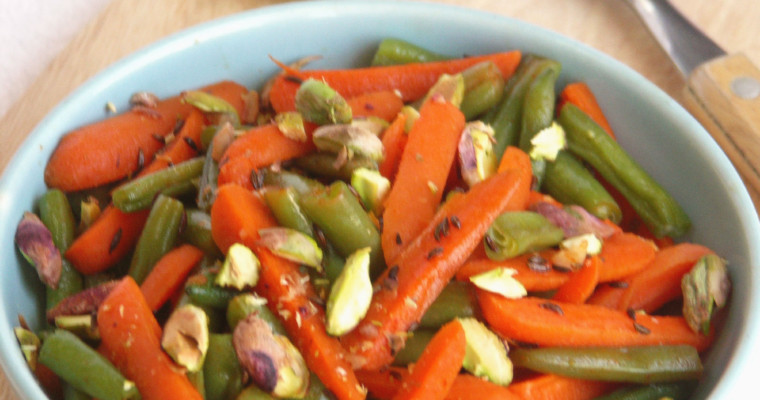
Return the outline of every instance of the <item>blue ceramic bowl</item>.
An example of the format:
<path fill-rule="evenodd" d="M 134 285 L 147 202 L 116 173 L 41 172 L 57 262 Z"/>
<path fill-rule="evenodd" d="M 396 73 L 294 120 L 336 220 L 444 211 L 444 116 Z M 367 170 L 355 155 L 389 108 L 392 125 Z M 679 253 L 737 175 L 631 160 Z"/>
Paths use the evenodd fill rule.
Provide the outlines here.
<path fill-rule="evenodd" d="M 760 358 L 760 302 L 760 277 L 754 267 L 760 265 L 760 228 L 752 203 L 735 170 L 705 130 L 671 98 L 628 67 L 584 45 L 545 30 L 512 19 L 471 10 L 431 4 L 407 2 L 311 2 L 263 8 L 207 23 L 174 35 L 144 49 L 106 69 L 69 96 L 36 127 L 5 170 L 0 185 L 0 220 L 5 221 L 0 234 L 0 361 L 19 396 L 28 400 L 45 398 L 25 364 L 12 330 L 20 313 L 36 328 L 43 322 L 43 289 L 32 269 L 20 257 L 13 244 L 14 229 L 24 210 L 30 210 L 45 190 L 42 171 L 47 160 L 62 135 L 72 129 L 104 117 L 104 105 L 110 101 L 123 111 L 132 92 L 146 89 L 164 97 L 222 79 L 232 79 L 251 87 L 258 87 L 278 69 L 267 56 L 271 54 L 287 62 L 309 55 L 321 54 L 324 58 L 309 67 L 347 67 L 367 64 L 378 41 L 386 37 L 400 37 L 447 54 L 473 54 L 495 52 L 515 48 L 552 57 L 563 64 L 560 85 L 573 80 L 585 80 L 597 94 L 622 144 L 684 207 L 695 223 L 686 240 L 705 244 L 729 260 L 734 292 L 725 324 L 706 360 L 704 377 L 697 390 L 695 398 L 729 399 L 750 391 L 755 361 Z"/>

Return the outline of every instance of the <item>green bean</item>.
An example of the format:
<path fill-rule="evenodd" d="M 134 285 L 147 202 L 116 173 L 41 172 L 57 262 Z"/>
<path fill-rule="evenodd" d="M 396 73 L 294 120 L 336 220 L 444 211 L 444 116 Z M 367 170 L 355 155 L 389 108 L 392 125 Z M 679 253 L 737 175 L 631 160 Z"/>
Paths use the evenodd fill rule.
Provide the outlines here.
<path fill-rule="evenodd" d="M 186 374 L 188 379 L 198 392 L 202 396 L 200 397 L 206 399 L 205 390 L 205 381 L 202 367 L 199 371 L 188 371 Z"/>
<path fill-rule="evenodd" d="M 281 335 L 287 336 L 285 329 L 278 317 L 257 297 L 249 293 L 237 295 L 230 300 L 227 308 L 226 315 L 227 320 L 230 330 L 234 330 L 238 323 L 252 313 L 256 313 L 258 317 L 268 323 L 272 329 L 274 333 Z"/>
<path fill-rule="evenodd" d="M 178 200 L 159 194 L 150 212 L 147 220 L 138 240 L 135 250 L 132 257 L 128 274 L 140 285 L 157 261 L 173 247 L 179 234 L 179 230 L 184 214 L 183 204 Z"/>
<path fill-rule="evenodd" d="M 493 107 L 499 102 L 504 92 L 504 79 L 500 71 L 493 62 L 488 61 L 480 63 L 468 68 L 462 72 L 465 84 L 465 94 L 461 103 L 460 108 L 467 120 L 471 120 L 481 114 Z"/>
<path fill-rule="evenodd" d="M 660 400 L 664 399 L 679 400 L 685 400 L 689 398 L 693 389 L 697 383 L 693 381 L 682 381 L 684 382 L 662 383 L 658 383 L 647 385 L 636 385 L 622 388 L 603 396 L 595 398 L 595 400 Z"/>
<path fill-rule="evenodd" d="M 199 186 L 196 201 L 198 208 L 204 211 L 209 211 L 213 203 L 216 196 L 218 176 L 219 174 L 219 165 L 213 158 L 213 144 L 209 144 L 204 160 L 204 162 L 199 181 Z"/>
<path fill-rule="evenodd" d="M 314 232 L 311 221 L 306 216 L 301 209 L 298 192 L 293 187 L 271 187 L 264 191 L 264 199 L 272 212 L 279 225 L 296 230 L 313 238 Z"/>
<path fill-rule="evenodd" d="M 393 364 L 399 366 L 406 366 L 414 363 L 418 360 L 425 348 L 431 340 L 435 333 L 435 330 L 423 329 L 417 329 L 408 337 L 403 348 L 397 352 L 394 358 Z"/>
<path fill-rule="evenodd" d="M 266 170 L 263 174 L 263 181 L 265 186 L 278 186 L 282 188 L 292 188 L 301 195 L 306 194 L 318 189 L 324 188 L 323 184 L 315 180 L 296 173 L 284 170 L 276 171 L 270 170 Z"/>
<path fill-rule="evenodd" d="M 546 218 L 540 214 L 530 211 L 515 211 L 503 213 L 497 217 L 488 230 L 484 238 L 486 254 L 490 259 L 499 261 L 514 257 L 532 251 L 537 251 L 557 245 L 564 237 L 564 231 L 553 224 Z"/>
<path fill-rule="evenodd" d="M 622 212 L 618 204 L 587 168 L 572 155 L 565 151 L 560 151 L 555 161 L 546 163 L 546 170 L 543 187 L 545 191 L 563 204 L 573 204 L 581 206 L 593 215 L 601 219 L 608 219 L 615 223 L 619 223 L 622 218 Z"/>
<path fill-rule="evenodd" d="M 337 279 L 345 264 L 345 259 L 338 253 L 333 245 L 328 241 L 323 251 L 323 261 L 322 265 L 329 284 L 333 282 Z M 314 285 L 320 286 L 316 281 Z"/>
<path fill-rule="evenodd" d="M 519 144 L 520 148 L 527 152 L 531 150 L 532 145 L 531 141 L 539 131 L 550 126 L 554 118 L 554 111 L 556 99 L 555 85 L 559 74 L 558 69 L 547 68 L 538 75 L 531 83 L 526 93 L 522 112 L 521 123 L 520 140 Z M 546 161 L 542 159 L 532 159 L 531 162 L 537 187 L 541 186 L 545 173 Z"/>
<path fill-rule="evenodd" d="M 617 347 L 596 347 L 580 348 L 552 347 L 532 349 L 515 349 L 510 352 L 510 358 L 515 366 L 522 367 L 540 372 L 557 374 L 574 378 L 607 381 L 642 383 L 667 382 L 698 379 L 703 369 L 697 350 L 693 346 L 683 345 L 657 345 L 653 346 Z"/>
<path fill-rule="evenodd" d="M 69 384 L 64 382 L 62 386 L 63 396 L 63 400 L 91 400 L 91 396 L 90 396 L 85 392 L 80 390 Z"/>
<path fill-rule="evenodd" d="M 169 187 L 199 177 L 203 169 L 204 161 L 203 157 L 197 157 L 192 159 L 146 175 L 135 179 L 115 189 L 112 195 L 112 202 L 119 209 L 124 212 L 132 212 L 149 208 L 157 194 Z"/>
<path fill-rule="evenodd" d="M 65 252 L 74 240 L 76 226 L 73 213 L 66 196 L 63 192 L 57 189 L 51 189 L 45 193 L 39 201 L 40 219 L 50 232 L 54 243 L 61 253 Z M 51 288 L 46 285 L 46 309 L 51 309 L 63 299 L 78 292 L 83 289 L 83 280 L 81 274 L 63 257 L 60 278 L 56 289 Z"/>
<path fill-rule="evenodd" d="M 608 182 L 626 198 L 651 232 L 657 237 L 677 237 L 683 235 L 690 227 L 691 223 L 689 217 L 673 197 L 652 178 L 625 150 L 588 116 L 573 104 L 565 104 L 560 113 L 559 122 L 565 130 L 569 149 L 575 155 L 589 164 Z"/>
<path fill-rule="evenodd" d="M 72 333 L 64 330 L 57 330 L 45 338 L 39 352 L 39 362 L 46 366 L 71 385 L 93 397 L 104 400 L 118 400 L 136 398 L 140 395 L 134 383 L 127 381 L 115 367 L 105 358 Z"/>
<path fill-rule="evenodd" d="M 476 299 L 468 283 L 457 281 L 451 281 L 444 288 L 436 299 L 429 307 L 421 319 L 419 326 L 421 328 L 438 328 L 450 321 L 456 318 L 474 317 L 478 312 L 478 307 Z"/>
<path fill-rule="evenodd" d="M 374 170 L 378 169 L 377 162 L 367 157 L 355 156 L 343 162 L 338 162 L 337 155 L 324 152 L 317 152 L 298 158 L 294 160 L 295 165 L 309 173 L 322 177 L 332 179 L 339 179 L 345 181 L 350 181 L 353 171 L 360 168 L 365 168 Z"/>
<path fill-rule="evenodd" d="M 182 240 L 195 246 L 202 250 L 206 254 L 212 257 L 221 258 L 222 254 L 215 243 L 211 234 L 211 219 L 209 213 L 203 211 L 198 209 L 191 208 L 186 210 L 186 223 L 181 235 Z"/>
<path fill-rule="evenodd" d="M 233 346 L 231 334 L 210 334 L 208 351 L 204 362 L 203 371 L 206 396 L 205 400 L 233 400 L 242 390 L 242 384 L 244 375 L 243 370 L 238 361 L 236 353 Z"/>
<path fill-rule="evenodd" d="M 229 289 L 213 284 L 213 278 L 210 278 L 206 284 L 188 284 L 185 288 L 185 292 L 188 296 L 193 304 L 209 307 L 216 309 L 225 309 L 233 298 L 241 292 Z"/>
<path fill-rule="evenodd" d="M 375 66 L 394 65 L 421 62 L 439 61 L 451 58 L 444 55 L 438 54 L 403 40 L 391 38 L 387 38 L 382 40 L 372 59 L 371 65 Z"/>
<path fill-rule="evenodd" d="M 357 198 L 353 194 L 345 182 L 338 181 L 323 189 L 314 191 L 310 194 L 302 197 L 301 204 L 306 215 L 319 227 L 341 256 L 346 257 L 361 248 L 371 247 L 371 262 L 370 266 L 371 276 L 376 277 L 384 268 L 384 263 L 379 232 Z"/>

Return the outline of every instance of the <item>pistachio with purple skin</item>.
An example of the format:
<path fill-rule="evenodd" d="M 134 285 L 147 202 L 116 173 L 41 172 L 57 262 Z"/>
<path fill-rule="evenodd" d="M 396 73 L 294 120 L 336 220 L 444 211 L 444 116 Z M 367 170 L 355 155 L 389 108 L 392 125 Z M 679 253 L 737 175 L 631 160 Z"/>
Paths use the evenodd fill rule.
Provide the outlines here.
<path fill-rule="evenodd" d="M 220 271 L 215 278 L 215 283 L 220 286 L 225 287 L 232 287 L 241 290 L 247 287 L 254 287 L 257 283 L 259 279 L 260 262 L 253 252 L 246 246 L 240 243 L 234 243 L 228 250 L 225 260 Z"/>
<path fill-rule="evenodd" d="M 174 310 L 166 323 L 164 327 L 161 343 L 162 347 L 176 363 L 186 368 L 192 372 L 198 371 L 202 367 L 209 345 L 209 319 L 205 312 L 200 308 L 191 304 L 186 304 Z"/>
<path fill-rule="evenodd" d="M 460 106 L 465 94 L 465 82 L 462 73 L 452 75 L 448 74 L 442 74 L 433 86 L 428 91 L 424 98 L 418 104 L 419 108 L 426 102 L 436 98 L 440 100 L 444 100 L 458 107 Z"/>
<path fill-rule="evenodd" d="M 58 249 L 54 244 L 51 233 L 38 216 L 30 212 L 25 212 L 23 217 L 17 227 L 15 235 L 15 242 L 21 253 L 24 257 L 36 270 L 41 280 L 49 287 L 56 289 L 61 275 L 62 263 L 61 255 Z"/>
<path fill-rule="evenodd" d="M 461 174 L 464 181 L 471 186 L 486 179 L 496 173 L 498 160 L 493 148 L 494 141 L 494 131 L 492 127 L 480 121 L 473 121 L 466 125 L 460 139 L 458 146 L 458 155 Z"/>
<path fill-rule="evenodd" d="M 239 322 L 233 333 L 233 345 L 240 364 L 248 374 L 257 387 L 277 397 L 303 398 L 308 388 L 310 375 L 303 357 L 286 336 L 274 334 L 269 324 L 254 314 L 250 314 L 247 318 Z"/>
<path fill-rule="evenodd" d="M 103 283 L 76 293 L 63 299 L 54 307 L 48 311 L 46 316 L 48 321 L 52 322 L 57 318 L 63 316 L 94 314 L 102 302 L 110 293 L 113 288 L 120 282 L 115 280 Z"/>
<path fill-rule="evenodd" d="M 376 161 L 382 160 L 384 156 L 384 150 L 382 142 L 377 135 L 363 125 L 345 124 L 322 125 L 313 132 L 313 141 L 317 149 L 336 154 L 343 152 L 347 152 L 347 158 L 351 159 L 354 155 L 358 155 L 366 157 Z"/>
<path fill-rule="evenodd" d="M 684 275 L 682 279 L 683 305 L 683 314 L 688 324 L 693 331 L 709 334 L 711 320 L 715 310 L 723 307 L 727 302 L 731 284 L 725 260 L 714 254 L 708 254 L 697 261 L 688 274 Z"/>

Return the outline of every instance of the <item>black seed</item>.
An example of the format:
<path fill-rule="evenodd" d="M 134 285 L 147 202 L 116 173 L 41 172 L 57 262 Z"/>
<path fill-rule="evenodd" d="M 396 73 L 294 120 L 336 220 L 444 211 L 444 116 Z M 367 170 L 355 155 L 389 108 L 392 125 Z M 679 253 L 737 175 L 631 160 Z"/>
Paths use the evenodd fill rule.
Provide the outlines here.
<path fill-rule="evenodd" d="M 498 248 L 492 237 L 487 234 L 484 236 L 484 240 L 485 244 L 490 251 L 494 252 L 498 252 Z"/>
<path fill-rule="evenodd" d="M 559 315 L 564 315 L 564 312 L 560 306 L 554 303 L 546 302 L 547 303 L 542 303 L 539 305 L 540 307 L 554 312 L 558 314 Z"/>
<path fill-rule="evenodd" d="M 402 244 L 402 240 L 400 235 L 398 232 L 395 237 L 396 244 L 400 245 Z"/>
<path fill-rule="evenodd" d="M 626 311 L 627 315 L 633 320 L 635 321 L 636 317 L 636 311 L 632 308 L 628 308 Z"/>
<path fill-rule="evenodd" d="M 373 104 L 369 103 L 365 103 L 364 108 L 367 110 L 374 110 L 374 108 L 375 108 Z"/>
<path fill-rule="evenodd" d="M 394 265 L 389 269 L 388 278 L 394 281 L 397 281 L 398 274 L 399 270 L 399 266 L 398 265 Z"/>
<path fill-rule="evenodd" d="M 291 82 L 293 82 L 299 84 L 303 83 L 303 81 L 302 79 L 295 76 L 289 75 L 287 75 L 283 78 Z"/>
<path fill-rule="evenodd" d="M 528 266 L 532 271 L 545 273 L 550 271 L 551 267 L 546 259 L 537 254 L 535 254 L 528 259 Z"/>
<path fill-rule="evenodd" d="M 647 335 L 651 333 L 651 330 L 648 328 L 636 322 L 634 322 L 633 325 L 637 332 L 641 333 L 642 334 Z"/>
<path fill-rule="evenodd" d="M 403 380 L 403 377 L 400 372 L 392 369 L 388 371 L 392 378 L 395 380 L 399 381 L 399 382 Z"/>
<path fill-rule="evenodd" d="M 442 254 L 444 250 L 443 247 L 437 247 L 433 249 L 428 253 L 427 258 L 428 260 L 431 259 L 436 256 Z"/>
<path fill-rule="evenodd" d="M 153 139 L 163 144 L 164 142 L 164 137 L 156 133 L 154 133 L 151 135 Z"/>
<path fill-rule="evenodd" d="M 461 222 L 457 216 L 454 216 L 450 217 L 451 224 L 456 228 L 459 229 L 461 228 Z"/>
<path fill-rule="evenodd" d="M 609 286 L 613 288 L 626 288 L 630 285 L 627 282 L 623 281 L 612 281 L 607 283 L 608 285 Z"/>
<path fill-rule="evenodd" d="M 255 169 L 251 171 L 251 172 L 250 178 L 252 185 L 255 190 L 257 190 L 261 189 L 264 185 L 264 174 Z"/>
<path fill-rule="evenodd" d="M 175 124 L 174 128 L 173 129 L 173 133 L 176 134 L 181 131 L 185 124 L 186 120 L 184 119 L 178 119 Z"/>
<path fill-rule="evenodd" d="M 313 228 L 315 236 L 315 238 L 319 246 L 323 248 L 327 246 L 327 240 L 325 236 L 323 231 L 317 226 L 313 224 Z"/>
<path fill-rule="evenodd" d="M 109 254 L 113 252 L 115 250 L 119 243 L 121 239 L 122 233 L 122 228 L 118 228 L 118 229 L 112 238 L 111 242 L 109 246 Z"/>
<path fill-rule="evenodd" d="M 567 267 L 559 265 L 553 265 L 552 268 L 559 272 L 568 273 L 573 271 L 572 268 Z"/>
<path fill-rule="evenodd" d="M 143 168 L 145 164 L 145 158 L 143 150 L 141 148 L 139 149 L 138 150 L 138 164 L 137 169 L 139 170 Z"/>
<path fill-rule="evenodd" d="M 184 137 L 184 141 L 188 144 L 188 146 L 196 152 L 199 152 L 199 150 L 198 146 L 192 138 L 188 137 Z"/>
<path fill-rule="evenodd" d="M 378 219 L 379 230 L 381 234 L 382 233 L 384 226 L 384 220 L 382 216 L 381 215 Z"/>

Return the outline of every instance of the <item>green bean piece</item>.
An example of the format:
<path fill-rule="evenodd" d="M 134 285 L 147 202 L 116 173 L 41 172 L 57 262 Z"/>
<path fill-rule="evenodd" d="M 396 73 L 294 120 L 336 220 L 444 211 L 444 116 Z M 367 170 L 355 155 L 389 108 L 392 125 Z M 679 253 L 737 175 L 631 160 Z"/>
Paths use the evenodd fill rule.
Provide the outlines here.
<path fill-rule="evenodd" d="M 76 225 L 73 213 L 66 196 L 63 192 L 57 189 L 51 189 L 45 193 L 39 201 L 40 219 L 50 232 L 54 243 L 61 253 L 65 252 L 74 240 Z M 58 286 L 55 290 L 46 285 L 46 309 L 51 309 L 63 299 L 78 292 L 83 289 L 83 279 L 80 273 L 63 257 L 61 275 L 58 282 Z"/>
<path fill-rule="evenodd" d="M 108 269 L 109 270 L 89 275 L 84 275 L 83 278 L 84 288 L 91 288 L 112 280 L 116 279 L 114 274 L 112 270 L 114 267 Z"/>
<path fill-rule="evenodd" d="M 118 209 L 124 212 L 132 212 L 149 208 L 156 196 L 168 187 L 200 177 L 204 165 L 204 161 L 203 157 L 197 157 L 192 159 L 140 177 L 122 185 L 113 191 L 112 196 L 112 202 Z"/>
<path fill-rule="evenodd" d="M 293 187 L 271 187 L 264 191 L 264 199 L 272 212 L 279 225 L 296 230 L 313 238 L 314 234 L 312 223 L 304 214 L 299 203 L 299 194 Z"/>
<path fill-rule="evenodd" d="M 553 347 L 530 349 L 517 349 L 510 351 L 510 358 L 514 365 L 540 372 L 557 374 L 574 378 L 607 381 L 642 383 L 667 382 L 698 379 L 701 375 L 703 368 L 697 351 L 694 347 L 686 345 L 656 345 L 652 346 L 616 347 L 593 347 L 581 348 Z"/>
<path fill-rule="evenodd" d="M 139 398 L 139 393 L 133 382 L 126 380 L 116 368 L 104 357 L 73 334 L 64 330 L 58 330 L 46 337 L 40 349 L 39 362 L 48 367 L 69 384 L 93 397 L 103 400 L 117 400 Z"/>
<path fill-rule="evenodd" d="M 484 238 L 486 254 L 491 260 L 502 261 L 528 252 L 542 250 L 559 244 L 564 239 L 564 233 L 562 229 L 553 224 L 541 214 L 529 211 L 504 212 L 496 218 L 488 230 Z"/>
<path fill-rule="evenodd" d="M 376 66 L 398 65 L 403 64 L 425 62 L 448 60 L 450 57 L 436 53 L 406 41 L 393 38 L 387 38 L 382 40 L 372 59 L 371 65 Z"/>
<path fill-rule="evenodd" d="M 234 290 L 225 288 L 213 284 L 213 279 L 209 279 L 208 283 L 202 284 L 197 284 L 193 283 L 189 284 L 185 287 L 185 292 L 192 303 L 201 306 L 210 307 L 216 309 L 225 309 L 230 301 L 241 292 Z"/>
<path fill-rule="evenodd" d="M 179 230 L 184 214 L 184 206 L 180 201 L 164 195 L 159 195 L 156 200 L 150 212 L 147 220 L 138 240 L 135 250 L 132 257 L 128 273 L 138 284 L 142 283 L 157 261 L 173 247 L 179 234 Z"/>
<path fill-rule="evenodd" d="M 493 107 L 499 102 L 504 92 L 504 79 L 500 71 L 493 62 L 487 61 L 475 65 L 464 70 L 462 74 L 465 84 L 465 93 L 460 108 L 467 120 L 471 120 L 481 114 Z"/>
<path fill-rule="evenodd" d="M 198 194 L 197 193 L 196 203 L 199 209 L 205 211 L 209 211 L 214 201 L 216 196 L 219 171 L 219 165 L 213 158 L 213 144 L 210 142 L 204 158 L 204 162 L 199 181 Z"/>
<path fill-rule="evenodd" d="M 310 194 L 302 196 L 301 204 L 305 213 L 323 232 L 328 240 L 342 257 L 347 257 L 357 250 L 366 247 L 371 247 L 370 276 L 377 277 L 385 267 L 380 238 L 380 234 L 358 199 L 351 191 L 347 184 L 342 181 L 338 181 L 323 189 L 314 191 Z"/>
<path fill-rule="evenodd" d="M 216 125 L 210 125 L 203 128 L 201 132 L 200 141 L 201 150 L 205 152 L 208 151 L 215 135 L 220 127 Z"/>
<path fill-rule="evenodd" d="M 175 308 L 183 305 L 190 304 L 194 305 L 202 309 L 208 317 L 209 321 L 209 332 L 213 332 L 217 333 L 224 332 L 229 332 L 229 328 L 227 324 L 226 317 L 223 312 L 219 312 L 219 308 L 217 308 L 195 302 L 187 292 L 187 287 L 193 284 L 191 283 L 187 283 L 179 299 Z M 206 299 L 201 296 L 202 300 Z"/>
<path fill-rule="evenodd" d="M 250 293 L 246 293 L 237 295 L 229 301 L 226 313 L 227 320 L 230 330 L 234 331 L 238 323 L 252 313 L 256 313 L 257 316 L 269 324 L 275 334 L 287 336 L 285 329 L 278 317 L 268 308 L 263 300 Z"/>
<path fill-rule="evenodd" d="M 394 358 L 393 365 L 400 366 L 406 366 L 415 363 L 419 358 L 426 347 L 436 332 L 435 330 L 420 328 L 422 329 L 416 329 L 407 339 L 402 349 L 397 352 Z"/>
<path fill-rule="evenodd" d="M 622 218 L 622 211 L 617 203 L 586 167 L 571 154 L 565 151 L 560 151 L 555 161 L 546 163 L 546 171 L 544 179 L 543 188 L 546 192 L 563 204 L 573 204 L 581 206 L 593 215 L 601 219 L 607 219 L 618 224 Z"/>
<path fill-rule="evenodd" d="M 565 104 L 560 113 L 559 122 L 565 130 L 570 152 L 589 164 L 608 182 L 626 198 L 651 232 L 657 237 L 680 237 L 692 226 L 688 216 L 675 199 L 650 176 L 624 149 L 587 115 L 573 104 Z"/>
<path fill-rule="evenodd" d="M 455 281 L 451 281 L 444 288 L 437 298 L 430 306 L 421 319 L 419 325 L 420 328 L 439 328 L 446 323 L 456 318 L 460 318 L 475 317 L 479 312 L 478 304 L 469 284 L 467 282 Z"/>
<path fill-rule="evenodd" d="M 196 194 L 199 186 L 199 178 L 194 178 L 189 180 L 170 185 L 158 192 L 167 196 L 176 198 L 181 199 L 186 196 L 189 197 Z"/>
<path fill-rule="evenodd" d="M 80 390 L 69 384 L 64 382 L 62 386 L 63 396 L 63 400 L 91 400 L 92 397 L 85 392 Z"/>
<path fill-rule="evenodd" d="M 550 126 L 553 120 L 556 97 L 555 85 L 559 74 L 558 69 L 547 68 L 537 75 L 528 88 L 525 97 L 521 120 L 520 140 L 519 145 L 522 150 L 529 152 L 532 146 L 531 141 L 539 131 Z M 537 188 L 541 186 L 545 173 L 546 161 L 542 159 L 532 159 L 533 174 L 536 178 L 536 182 Z"/>
<path fill-rule="evenodd" d="M 205 388 L 206 400 L 234 400 L 243 389 L 242 385 L 244 373 L 242 368 L 239 363 L 233 346 L 231 334 L 210 334 L 209 339 L 209 348 L 204 362 L 203 371 Z"/>
<path fill-rule="evenodd" d="M 200 397 L 206 399 L 205 390 L 205 381 L 202 367 L 199 371 L 188 371 L 186 374 L 188 379 L 198 392 L 202 396 Z"/>
<path fill-rule="evenodd" d="M 317 152 L 295 159 L 294 162 L 296 166 L 311 174 L 325 178 L 334 179 L 339 179 L 348 182 L 356 169 L 363 168 L 374 170 L 378 169 L 377 162 L 367 157 L 355 156 L 343 162 L 339 162 L 338 155 L 324 152 Z"/>
<path fill-rule="evenodd" d="M 595 398 L 595 400 L 660 400 L 664 399 L 679 400 L 687 400 L 690 396 L 697 382 L 693 381 L 682 381 L 684 382 L 658 383 L 647 385 L 635 385 L 622 388 L 600 397 Z"/>
<path fill-rule="evenodd" d="M 327 282 L 327 286 L 338 278 L 345 264 L 345 259 L 338 253 L 333 245 L 328 241 L 323 252 L 323 261 L 322 265 L 326 276 L 329 282 Z M 319 282 L 314 282 L 315 286 L 320 286 Z"/>
<path fill-rule="evenodd" d="M 211 218 L 208 212 L 203 211 L 199 209 L 191 208 L 186 210 L 186 223 L 181 235 L 182 240 L 197 247 L 203 251 L 206 255 L 217 258 L 221 258 L 222 254 L 218 247 L 214 241 L 211 232 Z"/>
<path fill-rule="evenodd" d="M 306 177 L 300 174 L 284 170 L 275 171 L 271 170 L 266 170 L 263 174 L 263 181 L 265 186 L 277 186 L 283 188 L 293 188 L 298 194 L 303 195 L 318 189 L 324 188 L 324 185 L 318 181 Z"/>

